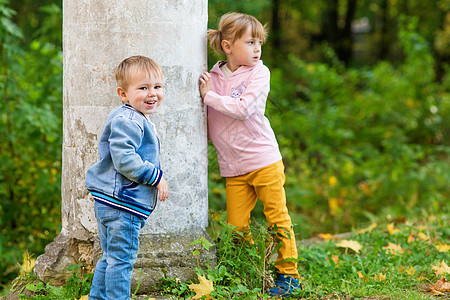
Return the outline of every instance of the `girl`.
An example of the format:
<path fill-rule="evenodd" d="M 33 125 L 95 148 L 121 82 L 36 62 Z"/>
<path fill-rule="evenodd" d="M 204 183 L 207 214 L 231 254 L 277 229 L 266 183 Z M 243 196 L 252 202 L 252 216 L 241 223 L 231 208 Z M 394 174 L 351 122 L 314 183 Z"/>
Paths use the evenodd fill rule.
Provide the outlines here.
<path fill-rule="evenodd" d="M 217 152 L 221 176 L 226 177 L 227 222 L 237 227 L 239 231 L 247 233 L 250 222 L 250 214 L 256 204 L 257 197 L 264 204 L 264 213 L 270 227 L 277 227 L 281 244 L 275 266 L 278 274 L 276 285 L 270 292 L 273 296 L 288 296 L 296 289 L 300 288 L 297 267 L 297 252 L 294 234 L 290 217 L 288 213 L 284 188 L 285 177 L 282 159 L 274 133 L 267 118 L 264 116 L 267 97 L 270 89 L 270 72 L 260 59 L 262 45 L 265 41 L 267 34 L 264 26 L 255 18 L 249 15 L 237 13 L 229 13 L 221 17 L 218 30 L 208 30 L 207 36 L 214 51 L 226 55 L 227 60 L 216 62 L 210 73 L 204 72 L 200 78 L 200 94 L 208 108 L 208 132 Z"/>

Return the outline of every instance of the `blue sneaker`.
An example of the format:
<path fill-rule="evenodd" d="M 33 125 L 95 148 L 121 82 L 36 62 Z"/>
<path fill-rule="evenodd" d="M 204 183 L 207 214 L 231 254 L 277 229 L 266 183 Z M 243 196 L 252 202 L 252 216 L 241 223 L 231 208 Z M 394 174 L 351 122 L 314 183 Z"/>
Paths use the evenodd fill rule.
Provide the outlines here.
<path fill-rule="evenodd" d="M 293 291 L 298 289 L 299 290 L 301 289 L 301 285 L 299 283 L 299 279 L 296 279 L 291 276 L 283 274 L 279 274 L 277 281 L 275 283 L 275 287 L 269 290 L 271 296 L 276 296 L 287 297 L 291 295 Z"/>

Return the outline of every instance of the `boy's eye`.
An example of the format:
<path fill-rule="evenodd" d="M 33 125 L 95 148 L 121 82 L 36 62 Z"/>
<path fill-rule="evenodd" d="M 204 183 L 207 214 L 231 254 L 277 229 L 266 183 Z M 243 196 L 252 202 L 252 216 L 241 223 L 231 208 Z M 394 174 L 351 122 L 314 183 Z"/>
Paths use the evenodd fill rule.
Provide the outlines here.
<path fill-rule="evenodd" d="M 155 89 L 161 89 L 163 87 L 159 85 L 157 85 L 156 84 Z"/>

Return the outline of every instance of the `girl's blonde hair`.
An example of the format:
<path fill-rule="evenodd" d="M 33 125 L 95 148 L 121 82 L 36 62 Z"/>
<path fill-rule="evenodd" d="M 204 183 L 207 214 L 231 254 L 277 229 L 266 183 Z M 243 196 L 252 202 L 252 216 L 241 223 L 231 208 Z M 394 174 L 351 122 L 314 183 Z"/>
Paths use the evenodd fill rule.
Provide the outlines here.
<path fill-rule="evenodd" d="M 239 13 L 232 12 L 226 14 L 221 17 L 218 30 L 209 29 L 207 33 L 207 37 L 210 41 L 210 45 L 215 52 L 219 54 L 224 53 L 221 44 L 222 40 L 227 40 L 233 43 L 238 39 L 242 37 L 246 31 L 248 27 L 252 27 L 252 36 L 260 39 L 264 43 L 267 36 L 266 25 L 263 26 L 256 18 L 250 15 Z"/>
<path fill-rule="evenodd" d="M 154 76 L 163 79 L 163 73 L 161 67 L 153 60 L 147 57 L 143 56 L 132 56 L 125 59 L 116 67 L 114 71 L 116 80 L 118 86 L 126 90 L 128 88 L 130 76 L 134 75 L 138 71 L 142 71 L 146 72 L 150 76 Z"/>

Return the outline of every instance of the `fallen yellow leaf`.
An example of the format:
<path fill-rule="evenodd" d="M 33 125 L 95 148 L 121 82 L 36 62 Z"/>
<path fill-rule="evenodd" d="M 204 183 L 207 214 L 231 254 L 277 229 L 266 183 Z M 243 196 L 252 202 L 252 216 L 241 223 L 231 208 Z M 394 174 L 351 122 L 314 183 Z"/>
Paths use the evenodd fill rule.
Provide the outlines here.
<path fill-rule="evenodd" d="M 372 223 L 370 226 L 364 229 L 359 230 L 357 233 L 362 234 L 368 232 L 370 232 L 377 227 L 377 223 Z"/>
<path fill-rule="evenodd" d="M 432 269 L 436 271 L 436 276 L 439 276 L 448 273 L 450 273 L 450 267 L 444 262 L 446 261 L 441 261 L 441 263 L 437 265 L 433 266 L 432 265 Z"/>
<path fill-rule="evenodd" d="M 382 248 L 388 251 L 386 251 L 386 252 L 393 255 L 397 255 L 399 253 L 403 253 L 404 251 L 401 247 L 400 245 L 394 244 L 389 242 L 388 245 L 388 246 Z"/>
<path fill-rule="evenodd" d="M 411 265 L 406 271 L 407 274 L 410 275 L 414 275 L 416 272 L 415 267 L 414 269 Z"/>
<path fill-rule="evenodd" d="M 407 243 L 411 243 L 411 242 L 415 241 L 414 235 L 415 234 L 411 232 L 407 239 Z"/>
<path fill-rule="evenodd" d="M 428 281 L 428 278 L 427 278 L 423 276 L 419 276 L 417 279 L 417 280 L 422 281 Z"/>
<path fill-rule="evenodd" d="M 339 256 L 335 255 L 332 255 L 331 259 L 332 259 L 335 264 L 338 265 L 339 263 Z"/>
<path fill-rule="evenodd" d="M 356 252 L 357 254 L 362 248 L 362 247 L 357 241 L 349 240 L 341 240 L 340 242 L 336 244 L 336 246 L 345 248 L 349 248 Z"/>
<path fill-rule="evenodd" d="M 357 273 L 359 278 L 363 280 L 364 281 L 368 281 L 368 280 L 362 273 L 358 271 L 358 273 Z"/>
<path fill-rule="evenodd" d="M 418 237 L 422 240 L 426 241 L 429 240 L 429 237 L 425 234 L 421 232 L 419 232 Z"/>
<path fill-rule="evenodd" d="M 382 274 L 383 273 L 379 273 L 375 275 L 374 278 L 374 279 L 378 281 L 382 281 L 386 280 L 386 275 Z"/>
<path fill-rule="evenodd" d="M 25 273 L 29 273 L 32 271 L 36 261 L 37 260 L 29 256 L 28 251 L 27 251 L 23 253 L 23 261 L 22 268 Z"/>
<path fill-rule="evenodd" d="M 318 237 L 325 241 L 330 241 L 328 240 L 332 239 L 332 234 L 328 233 L 321 233 L 317 235 L 319 236 Z"/>
<path fill-rule="evenodd" d="M 435 283 L 435 284 L 430 286 L 427 290 L 427 292 L 431 292 L 434 295 L 444 295 L 445 292 L 450 292 L 450 283 L 448 282 L 447 281 L 445 277 L 442 277 L 442 278 Z"/>
<path fill-rule="evenodd" d="M 88 299 L 88 295 L 84 295 L 80 297 L 79 300 L 87 300 Z"/>
<path fill-rule="evenodd" d="M 202 298 L 204 296 L 209 296 L 210 293 L 214 290 L 213 283 L 212 281 L 202 276 L 198 275 L 199 283 L 200 284 L 192 284 L 188 285 L 189 289 L 197 294 L 192 298 L 193 300 Z"/>
<path fill-rule="evenodd" d="M 442 244 L 438 243 L 439 244 L 435 245 L 436 249 L 440 252 L 448 252 L 450 249 L 450 245 L 446 244 Z"/>
<path fill-rule="evenodd" d="M 390 235 L 393 235 L 401 230 L 398 229 L 394 229 L 394 223 L 389 223 L 391 224 L 387 225 L 387 229 L 388 229 Z"/>

